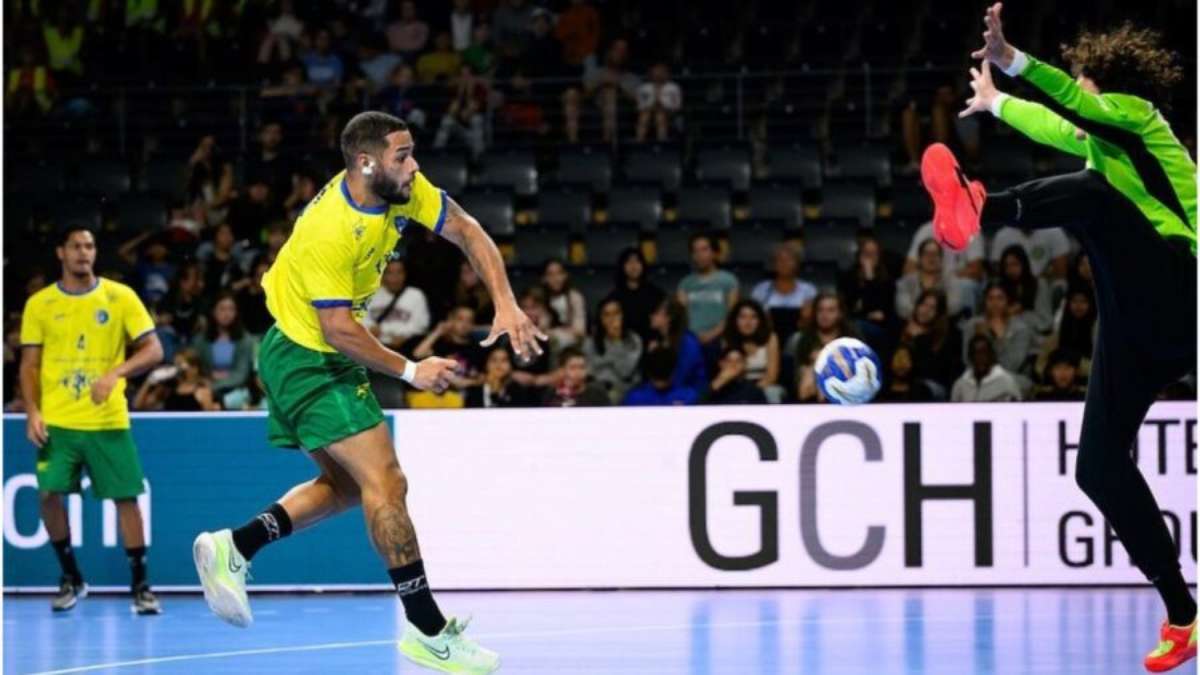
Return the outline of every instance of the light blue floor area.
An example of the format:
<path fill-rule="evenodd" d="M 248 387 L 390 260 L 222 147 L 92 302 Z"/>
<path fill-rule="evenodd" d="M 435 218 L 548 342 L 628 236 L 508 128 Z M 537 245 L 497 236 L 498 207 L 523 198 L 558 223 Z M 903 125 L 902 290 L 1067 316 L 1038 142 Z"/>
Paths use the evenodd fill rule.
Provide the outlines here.
<path fill-rule="evenodd" d="M 1157 596 L 1149 589 L 1032 589 L 1024 590 L 926 590 L 442 593 L 439 602 L 449 613 L 475 615 L 468 632 L 503 655 L 502 673 L 542 673 L 841 674 L 1088 673 L 1141 673 L 1141 655 L 1153 646 L 1161 614 Z M 133 617 L 123 596 L 92 596 L 67 615 L 51 615 L 46 595 L 4 597 L 4 673 L 67 672 L 140 673 L 424 673 L 401 658 L 392 643 L 404 624 L 401 604 L 386 594 L 252 595 L 256 621 L 250 629 L 235 629 L 213 618 L 199 595 L 165 595 L 163 616 Z M 1196 672 L 1191 664 L 1179 672 Z"/>

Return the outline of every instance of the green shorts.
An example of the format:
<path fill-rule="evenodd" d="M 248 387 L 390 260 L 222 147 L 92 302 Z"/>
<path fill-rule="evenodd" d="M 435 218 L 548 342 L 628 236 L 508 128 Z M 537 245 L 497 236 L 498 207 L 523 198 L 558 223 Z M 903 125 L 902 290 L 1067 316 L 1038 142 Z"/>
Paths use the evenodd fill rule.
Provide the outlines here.
<path fill-rule="evenodd" d="M 300 448 L 310 451 L 321 449 L 335 442 L 374 427 L 384 420 L 383 412 L 371 389 L 366 369 L 339 353 L 326 353 L 309 349 L 294 342 L 283 334 L 276 326 L 272 326 L 263 338 L 259 354 L 259 370 L 268 399 L 268 441 L 277 447 Z"/>
<path fill-rule="evenodd" d="M 81 493 L 81 471 L 85 468 L 90 479 L 92 492 L 98 499 L 124 499 L 136 497 L 144 491 L 144 476 L 131 433 L 128 429 L 112 430 L 73 430 L 48 425 L 48 442 L 38 450 L 36 468 L 39 491 L 59 493 Z"/>

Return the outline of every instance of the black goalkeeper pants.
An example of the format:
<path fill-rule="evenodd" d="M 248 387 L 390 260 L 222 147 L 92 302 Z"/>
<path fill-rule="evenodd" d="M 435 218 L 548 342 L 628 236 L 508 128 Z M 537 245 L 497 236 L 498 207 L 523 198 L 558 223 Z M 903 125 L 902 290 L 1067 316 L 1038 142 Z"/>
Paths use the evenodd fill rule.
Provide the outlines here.
<path fill-rule="evenodd" d="M 1099 320 L 1099 337 L 1095 345 L 1077 456 L 1076 479 L 1080 487 L 1099 508 L 1141 571 L 1151 580 L 1180 566 L 1174 545 L 1154 497 L 1133 460 L 1131 450 L 1149 408 L 1162 389 L 1196 369 L 1197 262 L 1183 238 L 1164 239 L 1134 205 L 1095 171 L 1083 171 L 1031 181 L 989 196 L 982 214 L 983 226 L 1008 224 L 1030 228 L 1063 227 L 1082 242 L 1092 266 Z"/>

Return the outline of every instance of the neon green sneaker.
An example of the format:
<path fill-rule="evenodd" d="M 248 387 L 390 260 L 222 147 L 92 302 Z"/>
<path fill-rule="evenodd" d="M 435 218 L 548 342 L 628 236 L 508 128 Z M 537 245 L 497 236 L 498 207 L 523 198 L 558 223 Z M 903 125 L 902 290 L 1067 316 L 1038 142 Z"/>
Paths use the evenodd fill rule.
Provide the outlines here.
<path fill-rule="evenodd" d="M 218 617 L 236 626 L 247 627 L 253 620 L 246 591 L 246 580 L 249 564 L 233 544 L 231 529 L 225 529 L 214 533 L 204 532 L 197 536 L 193 545 L 193 555 L 198 575 L 203 586 L 205 598 L 210 608 Z"/>
<path fill-rule="evenodd" d="M 449 673 L 465 673 L 473 675 L 482 675 L 493 672 L 499 668 L 500 662 L 498 654 L 479 645 L 463 634 L 470 620 L 459 623 L 457 619 L 450 617 L 443 631 L 434 637 L 426 636 L 412 624 L 407 622 L 405 631 L 397 646 L 400 652 L 417 664 L 431 669 Z"/>

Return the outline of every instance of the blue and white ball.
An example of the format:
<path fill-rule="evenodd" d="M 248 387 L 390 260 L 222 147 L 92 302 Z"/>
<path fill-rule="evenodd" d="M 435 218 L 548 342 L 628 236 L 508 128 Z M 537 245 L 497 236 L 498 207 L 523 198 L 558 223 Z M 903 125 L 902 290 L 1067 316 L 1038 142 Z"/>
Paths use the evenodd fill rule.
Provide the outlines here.
<path fill-rule="evenodd" d="M 873 349 L 858 339 L 843 337 L 834 340 L 825 346 L 819 354 L 814 366 L 818 386 L 827 399 L 838 404 L 854 405 L 866 403 L 872 400 L 881 388 L 881 363 Z"/>

